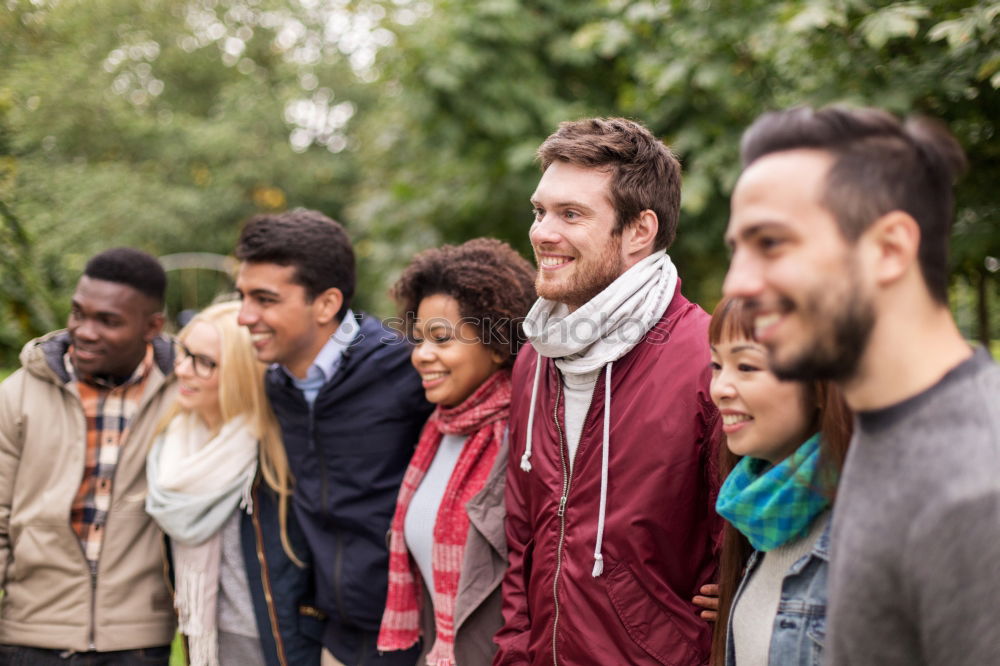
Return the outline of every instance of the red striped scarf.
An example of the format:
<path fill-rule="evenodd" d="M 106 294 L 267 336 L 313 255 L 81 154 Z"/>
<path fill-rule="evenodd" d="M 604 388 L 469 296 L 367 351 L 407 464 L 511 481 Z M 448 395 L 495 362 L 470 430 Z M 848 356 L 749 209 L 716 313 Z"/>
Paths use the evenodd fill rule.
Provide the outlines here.
<path fill-rule="evenodd" d="M 509 370 L 502 370 L 495 373 L 461 404 L 452 408 L 438 407 L 425 425 L 413 457 L 403 479 L 390 531 L 389 550 L 389 587 L 377 647 L 383 651 L 404 650 L 415 644 L 420 637 L 420 614 L 423 598 L 421 577 L 406 547 L 404 536 L 404 521 L 411 500 L 435 456 L 444 434 L 468 435 L 447 485 L 434 522 L 432 552 L 433 586 L 432 595 L 437 639 L 427 657 L 427 664 L 434 666 L 454 666 L 454 609 L 469 525 L 465 504 L 482 489 L 494 464 L 508 420 L 511 391 L 511 376 Z"/>

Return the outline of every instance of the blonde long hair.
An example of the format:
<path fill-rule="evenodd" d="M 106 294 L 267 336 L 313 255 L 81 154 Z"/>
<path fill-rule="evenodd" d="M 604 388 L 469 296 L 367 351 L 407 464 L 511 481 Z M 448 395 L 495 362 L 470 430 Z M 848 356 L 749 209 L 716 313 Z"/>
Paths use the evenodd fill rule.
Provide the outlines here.
<path fill-rule="evenodd" d="M 287 521 L 288 503 L 293 482 L 282 440 L 280 428 L 264 391 L 264 376 L 266 365 L 258 361 L 253 349 L 249 331 L 237 321 L 240 305 L 238 301 L 228 301 L 211 305 L 196 315 L 178 334 L 178 340 L 184 342 L 193 326 L 199 322 L 212 326 L 220 336 L 219 381 L 219 404 L 223 423 L 245 414 L 259 441 L 259 471 L 267 485 L 278 494 L 279 502 L 279 522 L 281 543 L 288 556 L 300 567 L 305 566 L 294 553 L 287 535 Z M 161 429 L 182 410 L 176 402 L 168 411 L 161 425 Z"/>

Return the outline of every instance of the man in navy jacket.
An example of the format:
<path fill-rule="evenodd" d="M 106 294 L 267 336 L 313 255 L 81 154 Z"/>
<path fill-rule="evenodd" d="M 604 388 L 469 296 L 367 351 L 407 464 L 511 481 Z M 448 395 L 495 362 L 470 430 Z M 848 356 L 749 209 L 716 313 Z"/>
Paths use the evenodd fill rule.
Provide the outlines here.
<path fill-rule="evenodd" d="M 354 254 L 348 236 L 339 224 L 316 211 L 298 210 L 275 215 L 261 215 L 247 221 L 235 251 L 241 263 L 236 284 L 243 300 L 239 323 L 249 328 L 258 359 L 273 364 L 266 377 L 267 392 L 281 428 L 295 485 L 293 508 L 311 549 L 318 607 L 327 615 L 323 656 L 323 666 L 358 665 L 413 666 L 419 650 L 378 655 L 375 646 L 386 594 L 388 554 L 385 540 L 401 480 L 431 406 L 424 399 L 420 379 L 409 363 L 410 349 L 404 340 L 376 319 L 349 309 L 355 286 Z"/>

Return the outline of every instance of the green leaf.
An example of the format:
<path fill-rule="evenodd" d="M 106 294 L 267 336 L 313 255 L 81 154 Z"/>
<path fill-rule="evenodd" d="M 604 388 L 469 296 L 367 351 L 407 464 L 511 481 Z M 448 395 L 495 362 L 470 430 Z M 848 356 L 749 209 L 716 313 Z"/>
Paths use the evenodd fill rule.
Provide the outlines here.
<path fill-rule="evenodd" d="M 936 41 L 947 40 L 949 47 L 953 50 L 957 49 L 966 44 L 971 40 L 974 34 L 975 17 L 971 16 L 967 16 L 962 18 L 943 21 L 933 26 L 928 32 L 927 36 L 930 41 Z"/>
<path fill-rule="evenodd" d="M 828 2 L 810 2 L 803 9 L 788 20 L 786 27 L 791 33 L 802 33 L 825 28 L 832 25 L 842 27 L 846 25 L 847 20 L 843 10 Z"/>
<path fill-rule="evenodd" d="M 982 63 L 976 73 L 976 78 L 979 80 L 984 80 L 990 78 L 1000 70 L 1000 53 L 997 53 Z"/>
<path fill-rule="evenodd" d="M 877 11 L 864 18 L 859 26 L 859 30 L 867 43 L 874 49 L 881 49 L 889 40 L 905 37 L 912 38 L 916 36 L 919 29 L 919 20 L 929 16 L 929 10 L 921 4 L 915 3 L 899 3 Z"/>

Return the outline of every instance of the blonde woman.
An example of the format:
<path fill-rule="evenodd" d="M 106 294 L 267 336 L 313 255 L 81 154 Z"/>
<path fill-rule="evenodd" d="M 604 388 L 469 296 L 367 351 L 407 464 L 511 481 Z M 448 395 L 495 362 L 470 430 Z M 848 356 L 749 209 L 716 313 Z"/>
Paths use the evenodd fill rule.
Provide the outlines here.
<path fill-rule="evenodd" d="M 194 317 L 178 336 L 175 370 L 179 388 L 176 403 L 166 416 L 146 463 L 149 488 L 146 509 L 168 535 L 175 574 L 175 605 L 193 666 L 319 664 L 322 617 L 312 606 L 311 571 L 302 560 L 309 552 L 288 508 L 291 482 L 280 433 L 263 391 L 264 365 L 256 360 L 247 329 L 237 324 L 238 302 L 215 304 Z"/>

